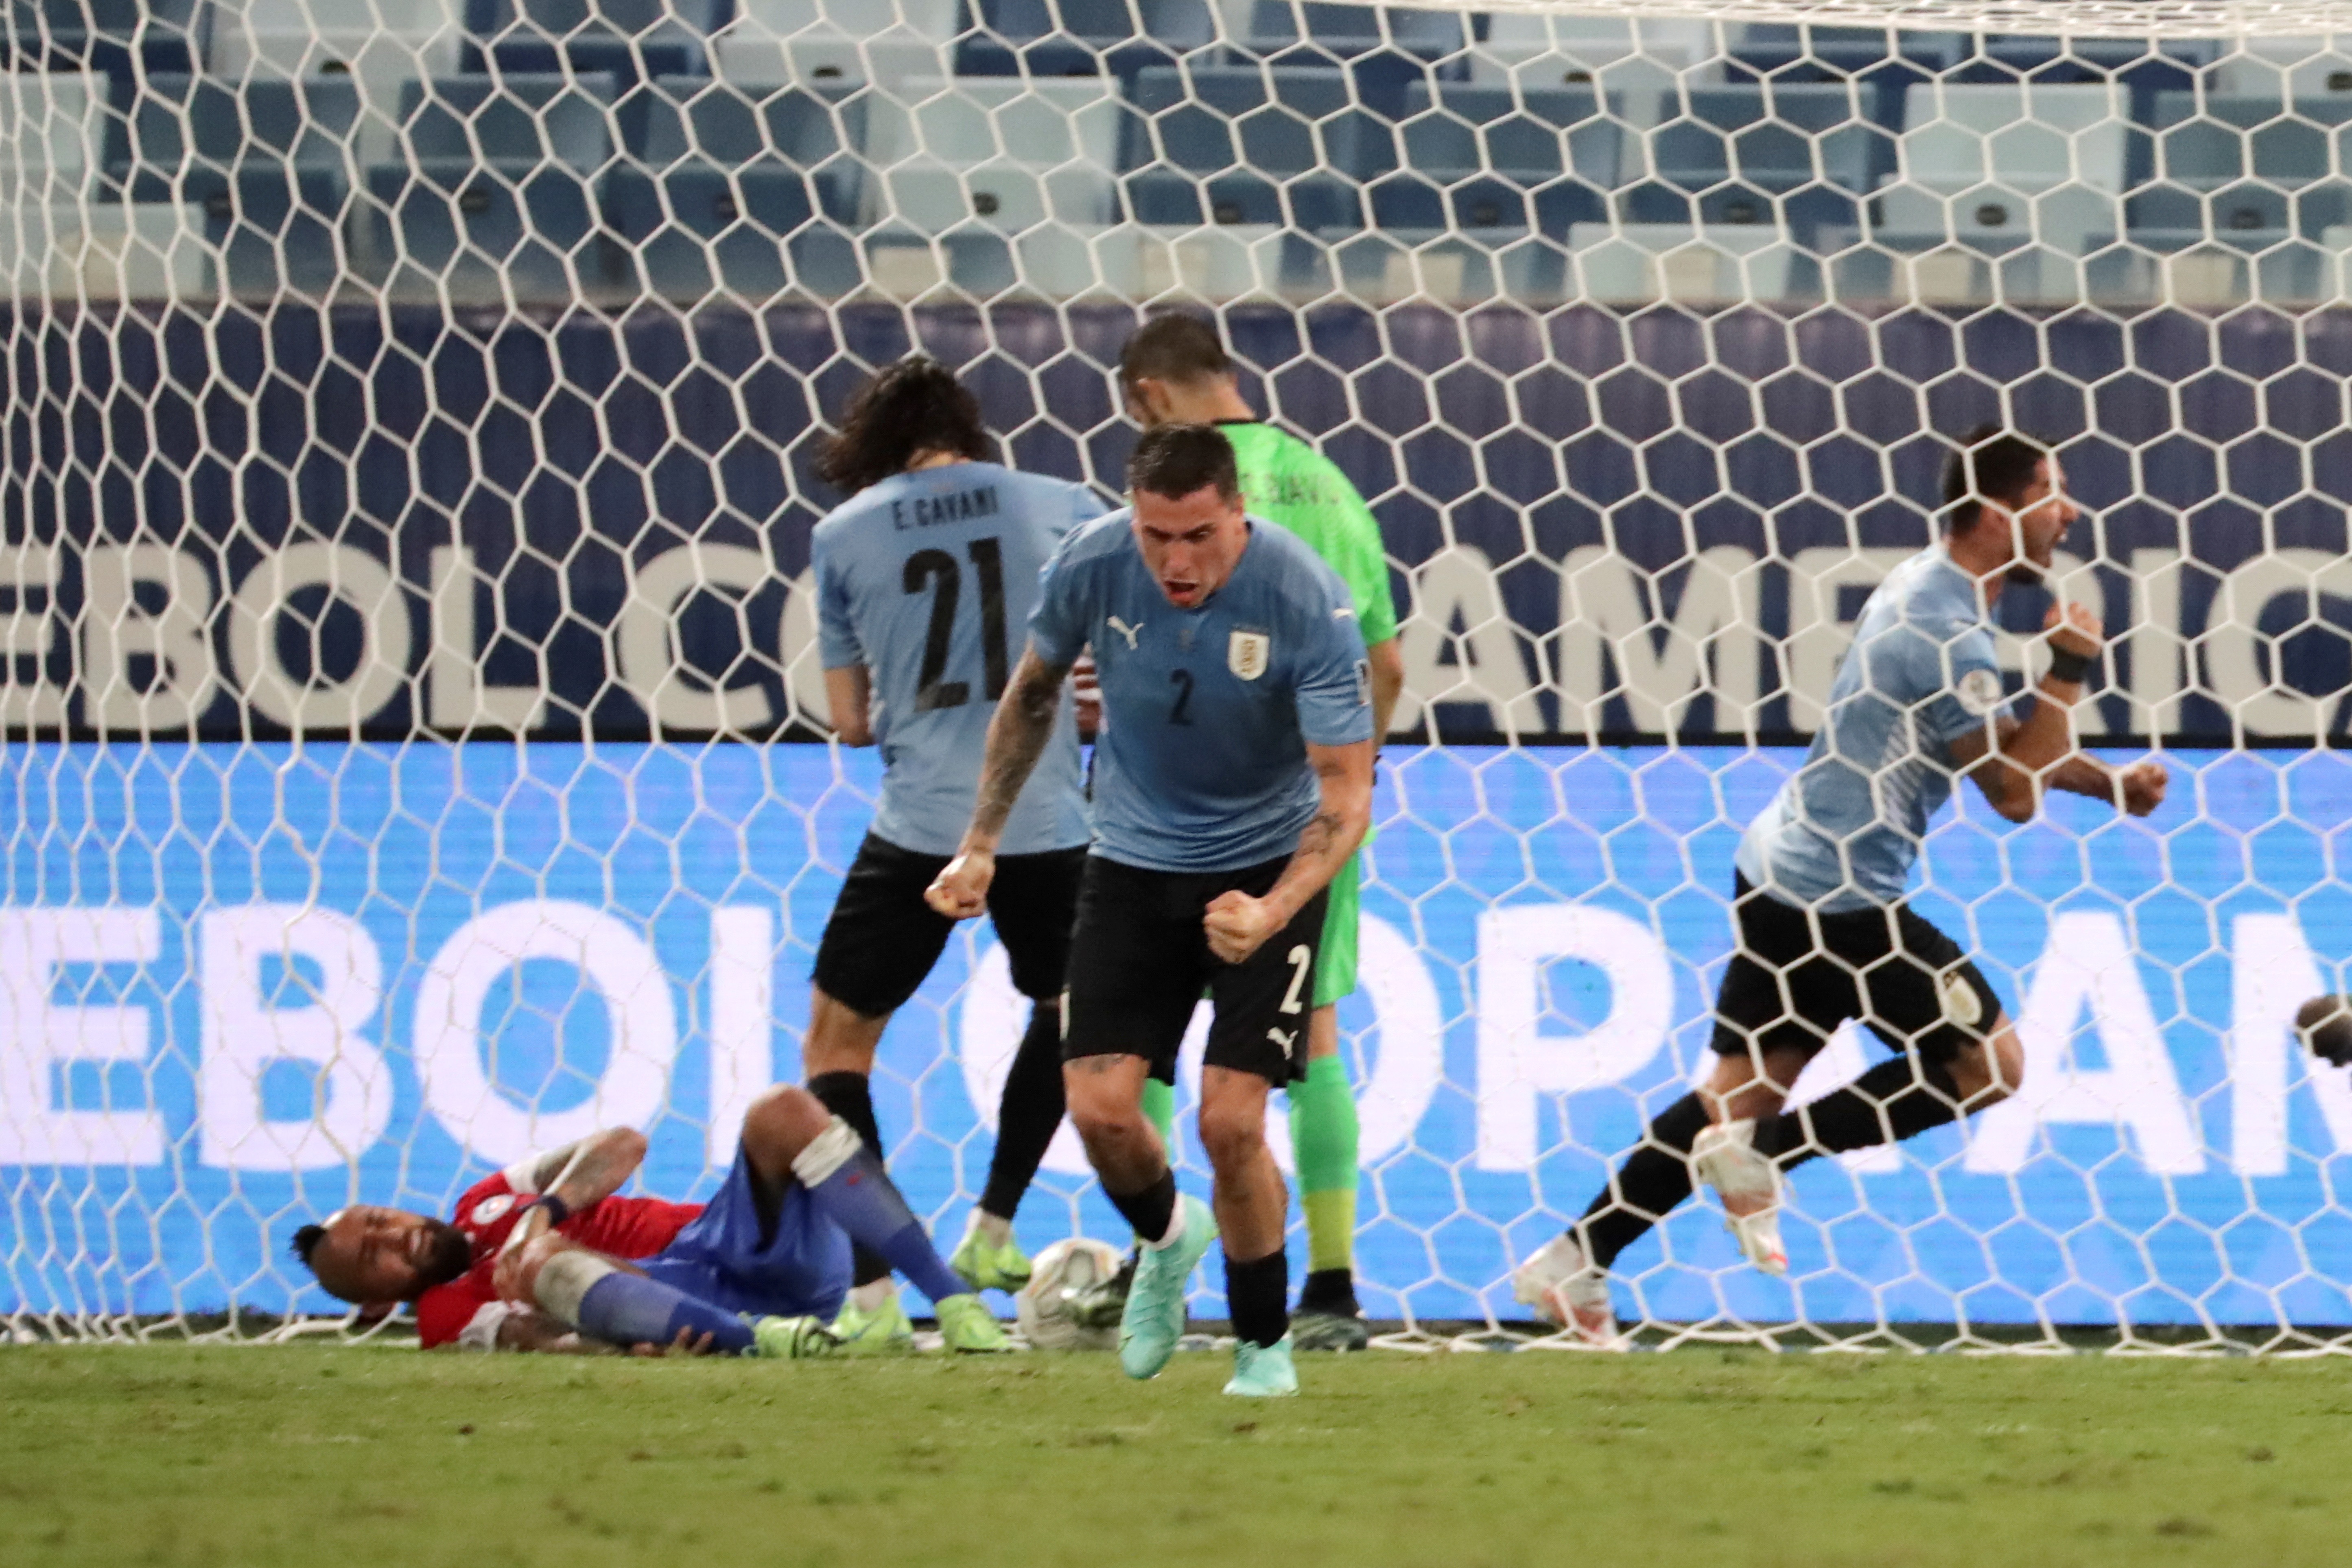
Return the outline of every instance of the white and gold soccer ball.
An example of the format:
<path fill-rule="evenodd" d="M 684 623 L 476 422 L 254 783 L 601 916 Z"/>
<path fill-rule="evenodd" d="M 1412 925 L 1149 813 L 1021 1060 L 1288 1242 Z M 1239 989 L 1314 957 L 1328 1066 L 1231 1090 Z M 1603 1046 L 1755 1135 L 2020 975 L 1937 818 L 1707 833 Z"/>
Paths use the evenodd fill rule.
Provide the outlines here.
<path fill-rule="evenodd" d="M 1072 1300 L 1114 1279 L 1121 1265 L 1120 1250 L 1102 1241 L 1078 1237 L 1054 1242 L 1034 1258 L 1031 1278 L 1015 1295 L 1017 1324 L 1032 1347 L 1043 1350 L 1112 1350 L 1118 1339 L 1117 1322 L 1099 1328 L 1082 1327 L 1071 1313 Z"/>

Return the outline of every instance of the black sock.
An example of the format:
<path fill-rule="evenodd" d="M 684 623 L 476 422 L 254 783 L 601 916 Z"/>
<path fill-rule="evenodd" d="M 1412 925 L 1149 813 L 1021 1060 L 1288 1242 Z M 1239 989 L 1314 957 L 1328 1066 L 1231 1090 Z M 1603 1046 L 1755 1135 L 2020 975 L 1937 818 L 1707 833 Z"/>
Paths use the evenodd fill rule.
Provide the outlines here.
<path fill-rule="evenodd" d="M 1066 1110 L 1058 1005 L 1050 1001 L 1035 1004 L 1001 1096 L 999 1124 L 987 1182 L 978 1205 L 985 1213 L 1011 1221 L 1062 1121 Z"/>
<path fill-rule="evenodd" d="M 885 1155 L 873 1107 L 867 1074 L 844 1071 L 818 1074 L 809 1079 L 805 1087 L 825 1108 L 850 1126 L 879 1160 Z M 853 1284 L 860 1286 L 888 1277 L 893 1271 L 887 1260 L 861 1243 L 853 1247 Z"/>
<path fill-rule="evenodd" d="M 1247 1262 L 1237 1261 L 1228 1253 L 1225 1258 L 1228 1303 L 1233 1330 L 1236 1338 L 1265 1348 L 1278 1343 L 1288 1331 L 1286 1252 L 1279 1247 L 1266 1257 Z"/>
<path fill-rule="evenodd" d="M 1165 1235 L 1172 1222 L 1177 1198 L 1177 1188 L 1172 1170 L 1164 1167 L 1160 1176 L 1154 1183 L 1138 1192 L 1120 1194 L 1105 1187 L 1106 1195 L 1141 1240 L 1157 1243 Z"/>
<path fill-rule="evenodd" d="M 1916 1060 L 1906 1055 L 1875 1065 L 1845 1086 L 1804 1107 L 1758 1121 L 1753 1145 L 1787 1170 L 1818 1155 L 1899 1142 L 1959 1117 L 1958 1087 L 1945 1064 Z"/>
<path fill-rule="evenodd" d="M 1596 1197 L 1577 1227 L 1589 1260 L 1598 1268 L 1610 1268 L 1617 1256 L 1691 1194 L 1693 1180 L 1687 1155 L 1696 1136 L 1710 1124 L 1707 1113 L 1696 1091 L 1675 1102 L 1649 1124 L 1642 1142 Z"/>
<path fill-rule="evenodd" d="M 1298 1310 L 1302 1312 L 1320 1312 L 1341 1316 L 1359 1316 L 1361 1312 L 1353 1288 L 1352 1269 L 1343 1268 L 1311 1271 L 1304 1279 L 1298 1301 Z"/>

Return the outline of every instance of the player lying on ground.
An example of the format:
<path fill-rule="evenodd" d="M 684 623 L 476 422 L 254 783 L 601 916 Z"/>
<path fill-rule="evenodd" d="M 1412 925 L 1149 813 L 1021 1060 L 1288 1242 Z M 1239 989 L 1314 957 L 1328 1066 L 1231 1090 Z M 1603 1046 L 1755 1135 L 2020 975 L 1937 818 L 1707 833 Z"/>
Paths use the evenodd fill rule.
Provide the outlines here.
<path fill-rule="evenodd" d="M 2045 622 L 2052 658 L 2025 719 L 2009 712 L 1988 614 L 2006 586 L 2042 584 L 2056 543 L 2077 516 L 2056 457 L 2026 438 L 1988 428 L 1971 434 L 1946 475 L 1945 538 L 1895 569 L 1864 605 L 1806 761 L 1745 834 L 1735 860 L 1738 943 L 1717 997 L 1713 1070 L 1705 1086 L 1668 1106 L 1574 1228 L 1539 1250 L 1514 1273 L 1516 1298 L 1596 1344 L 1618 1343 L 1607 1271 L 1620 1253 L 1691 1193 L 1695 1176 L 1715 1186 L 1748 1259 L 1772 1274 L 1787 1269 L 1778 1220 L 1783 1173 L 1817 1155 L 1898 1141 L 1991 1105 L 2017 1091 L 2024 1066 L 2021 1044 L 1990 985 L 1958 946 L 1905 903 L 1907 882 L 1932 818 L 1965 776 L 2005 821 L 2029 821 L 2045 788 L 2087 795 L 2142 817 L 2162 803 L 2168 775 L 2153 759 L 2115 770 L 2076 751 L 2070 716 L 2103 643 L 2098 619 L 2082 605 L 2052 606 Z M 1859 1019 L 1899 1054 L 1809 1106 L 1785 1113 L 1783 1099 L 1804 1066 L 1847 1019 Z"/>
<path fill-rule="evenodd" d="M 974 398 L 936 361 L 916 354 L 887 367 L 855 392 L 819 465 L 823 476 L 852 497 L 815 528 L 811 549 L 819 604 L 820 647 L 834 730 L 845 745 L 882 747 L 886 770 L 874 820 L 845 879 L 819 946 L 803 1064 L 810 1091 L 881 1153 L 869 1080 L 884 1029 L 936 965 L 955 924 L 927 905 L 924 891 L 950 859 L 971 816 L 990 716 L 1006 684 L 1011 649 L 1036 601 L 1039 571 L 1066 534 L 1107 508 L 1084 486 L 1001 467 Z M 1057 709 L 1039 768 L 1010 815 L 989 906 L 1017 988 L 1033 1001 L 1031 1019 L 1003 1089 L 998 1142 L 989 1182 L 952 1266 L 971 1289 L 1017 1290 L 1030 1273 L 1008 1223 L 1063 1117 L 1059 1001 L 1088 832 L 1076 726 L 1067 703 Z M 912 1333 L 884 1257 L 861 1246 L 855 1255 L 853 1288 L 835 1329 L 852 1353 L 912 1350 Z"/>
<path fill-rule="evenodd" d="M 849 1283 L 851 1239 L 873 1247 L 934 1295 L 943 1336 L 954 1350 L 1005 1350 L 1003 1330 L 975 1295 L 960 1292 L 878 1161 L 851 1129 L 803 1089 L 774 1087 L 746 1112 L 736 1164 L 708 1205 L 617 1195 L 646 1153 L 642 1133 L 613 1128 L 486 1177 L 460 1197 L 450 1222 L 392 1207 L 353 1205 L 297 1232 L 293 1248 L 328 1292 L 363 1307 L 414 1302 L 423 1347 L 565 1351 L 646 1346 L 800 1356 L 834 1347 L 824 1322 L 836 1313 Z"/>
<path fill-rule="evenodd" d="M 1024 658 L 992 723 L 973 820 L 929 896 L 941 913 L 970 918 L 984 907 L 1007 815 L 1055 727 L 1070 667 L 1091 639 L 1107 722 L 1096 751 L 1093 849 L 1085 866 L 1065 1002 L 1065 1073 L 1069 1112 L 1108 1194 L 1146 1245 L 1121 1321 L 1121 1362 L 1132 1377 L 1162 1369 L 1185 1325 L 1185 1281 L 1222 1227 L 1238 1365 L 1227 1393 L 1256 1396 L 1296 1392 L 1286 1323 L 1286 1189 L 1264 1138 L 1267 1095 L 1304 1070 L 1305 1028 L 1329 881 L 1355 852 L 1369 824 L 1372 763 L 1369 670 L 1346 584 L 1297 537 L 1244 514 L 1231 445 L 1213 426 L 1165 424 L 1142 435 L 1128 469 L 1133 508 L 1077 529 L 1048 566 Z M 1215 1211 L 1178 1193 L 1163 1144 L 1139 1103 L 1147 1080 L 1168 1072 L 1204 987 L 1215 1007 L 1202 1069 L 1200 1133 L 1213 1168 Z"/>

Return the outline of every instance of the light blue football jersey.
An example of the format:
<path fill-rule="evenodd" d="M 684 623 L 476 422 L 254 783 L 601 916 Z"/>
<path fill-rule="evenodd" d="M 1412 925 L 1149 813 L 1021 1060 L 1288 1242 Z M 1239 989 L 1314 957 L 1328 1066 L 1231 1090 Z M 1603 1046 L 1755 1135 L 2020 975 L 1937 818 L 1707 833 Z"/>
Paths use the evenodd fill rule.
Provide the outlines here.
<path fill-rule="evenodd" d="M 953 853 L 971 816 L 989 723 L 1021 649 L 1024 625 L 1036 602 L 1042 568 L 1072 528 L 1105 511 L 1100 499 L 1081 486 L 976 461 L 899 475 L 865 489 L 817 525 L 811 548 L 819 607 L 820 655 L 826 669 L 866 665 L 872 680 L 871 721 L 886 770 L 872 831 L 899 848 L 937 856 Z M 1088 839 L 1075 707 L 1066 697 L 1052 737 L 1008 821 L 1000 853 L 1020 854 L 1077 847 Z"/>
<path fill-rule="evenodd" d="M 1030 627 L 1032 644 L 1047 663 L 1067 665 L 1090 643 L 1098 669 L 1106 724 L 1096 744 L 1093 802 L 1095 853 L 1150 871 L 1202 872 L 1237 870 L 1291 854 L 1320 795 L 1306 745 L 1344 746 L 1371 738 L 1369 666 L 1349 591 L 1337 573 L 1293 533 L 1252 518 L 1249 541 L 1229 580 L 1200 608 L 1181 611 L 1169 601 L 1143 561 L 1125 510 L 1091 522 L 1072 535 L 1050 565 Z"/>
<path fill-rule="evenodd" d="M 1931 819 L 1950 797 L 1956 778 L 1949 746 L 1961 735 L 1979 731 L 2007 707 L 1992 635 L 1972 580 L 1938 543 L 1899 565 L 1870 596 L 1832 684 L 1824 718 L 1805 761 L 1744 834 L 1735 862 L 1750 883 L 1790 903 L 1832 913 L 1893 904 L 1902 900 Z"/>

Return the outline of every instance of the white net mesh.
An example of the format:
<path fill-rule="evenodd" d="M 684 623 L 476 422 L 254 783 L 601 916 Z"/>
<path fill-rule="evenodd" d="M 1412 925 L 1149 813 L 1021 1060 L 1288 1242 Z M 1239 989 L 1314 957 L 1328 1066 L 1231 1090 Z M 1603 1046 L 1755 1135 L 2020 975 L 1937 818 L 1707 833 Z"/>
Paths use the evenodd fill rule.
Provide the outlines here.
<path fill-rule="evenodd" d="M 1798 1176 L 1788 1283 L 1756 1277 L 1697 1207 L 1623 1259 L 1621 1308 L 1671 1331 L 2048 1339 L 2074 1322 L 2188 1342 L 2326 1345 L 2351 1317 L 2334 1188 L 2352 1092 L 2299 1064 L 2292 1009 L 2335 981 L 2352 924 L 2334 860 L 2352 784 L 2333 751 L 2352 684 L 2345 402 L 2352 58 L 2330 6 L 2072 5 L 2012 36 L 2018 7 L 1742 6 L 1741 20 L 1157 0 L 713 0 L 677 5 L 452 0 L 21 0 L 8 8 L 0 205 L 9 397 L 0 484 L 5 888 L 0 929 L 0 1312 L 31 1333 L 325 1310 L 283 1248 L 293 1225 L 356 1197 L 438 1211 L 486 1168 L 602 1123 L 649 1129 L 648 1191 L 707 1192 L 755 1089 L 795 1073 L 812 947 L 872 801 L 873 759 L 821 745 L 806 570 L 817 428 L 870 367 L 919 345 L 967 374 L 1017 464 L 1113 487 L 1130 439 L 1106 372 L 1144 305 L 1218 309 L 1259 407 L 1320 443 L 1376 505 L 1394 565 L 1409 675 L 1366 888 L 1365 991 L 1342 1008 L 1364 1116 L 1364 1304 L 1412 1324 L 1516 1321 L 1505 1270 L 1575 1214 L 1642 1123 L 1699 1071 L 1728 927 L 1729 847 L 1797 758 L 1868 587 L 1927 538 L 1943 435 L 2007 417 L 2055 439 L 2089 515 L 2067 541 L 2063 591 L 2102 608 L 2117 638 L 2083 720 L 2094 738 L 2160 737 L 2181 777 L 2145 828 L 2072 801 L 2015 833 L 1965 804 L 1932 841 L 1919 906 L 1980 956 L 2034 1054 L 2030 1093 L 1980 1124 Z M 895 1171 L 943 1234 L 976 1193 L 1020 1009 L 984 936 L 962 941 L 887 1036 L 877 1092 Z M 1024 1240 L 1118 1233 L 1066 1134 L 1021 1220 Z M 1845 1034 L 1803 1087 L 1832 1084 L 1877 1049 Z"/>

